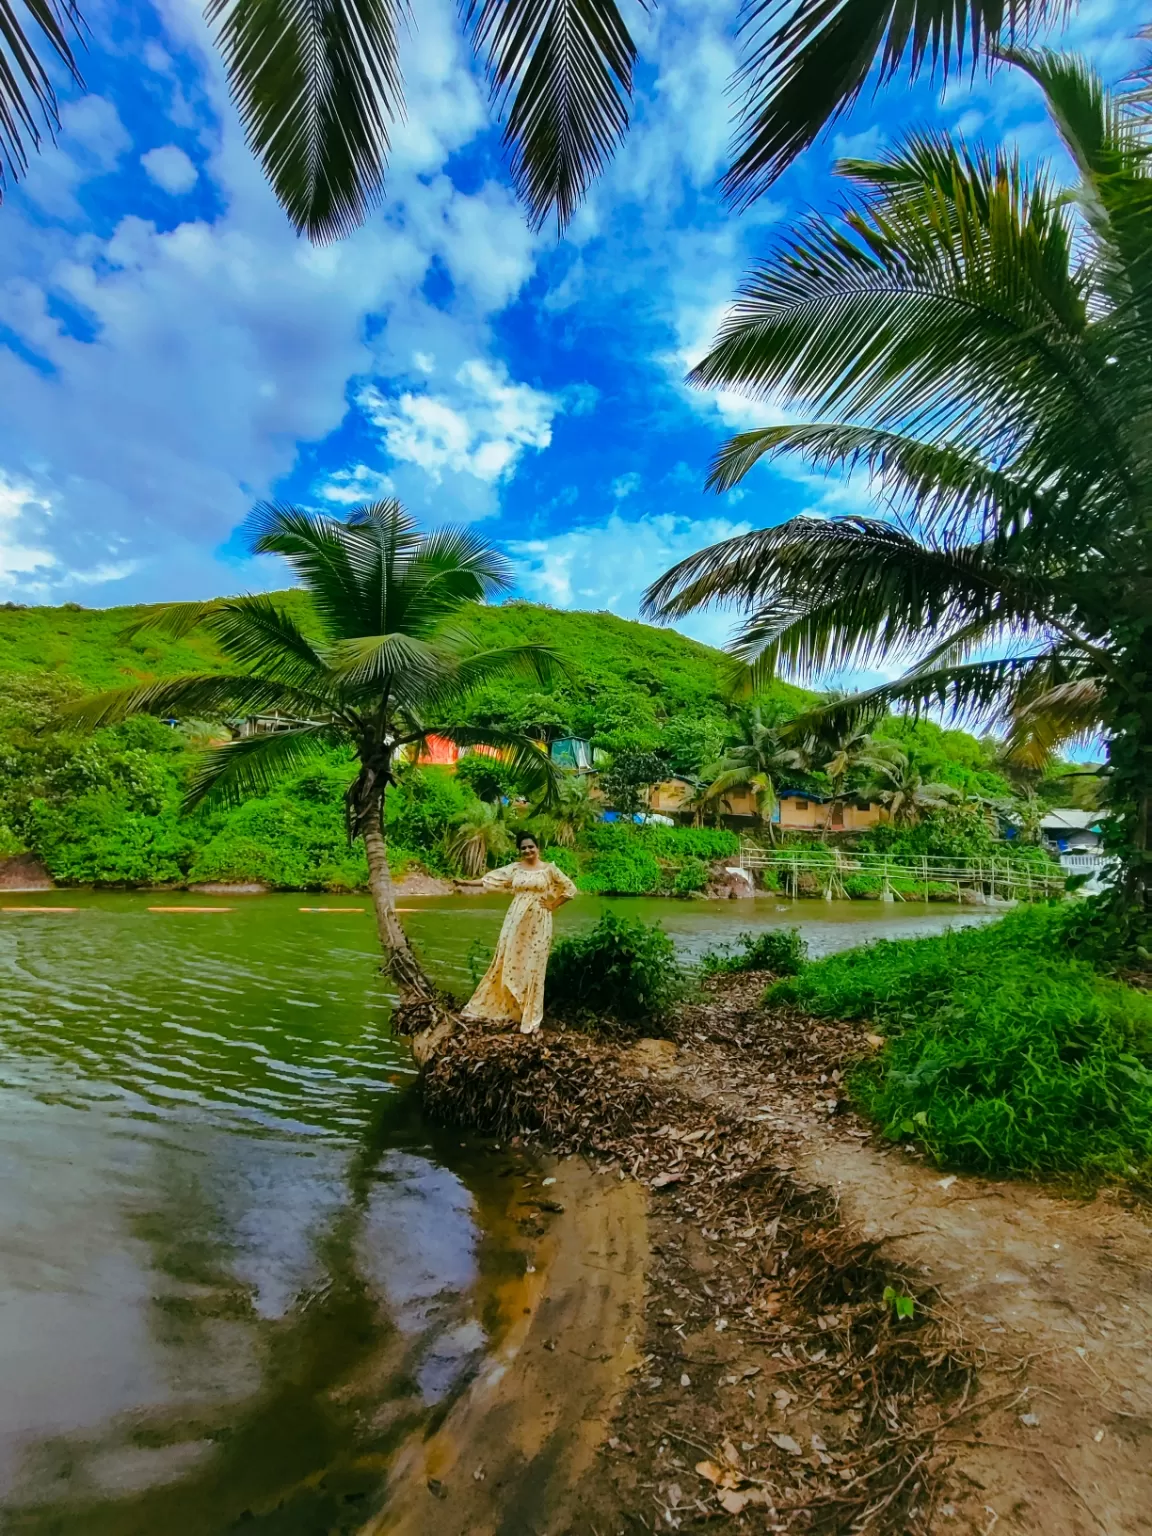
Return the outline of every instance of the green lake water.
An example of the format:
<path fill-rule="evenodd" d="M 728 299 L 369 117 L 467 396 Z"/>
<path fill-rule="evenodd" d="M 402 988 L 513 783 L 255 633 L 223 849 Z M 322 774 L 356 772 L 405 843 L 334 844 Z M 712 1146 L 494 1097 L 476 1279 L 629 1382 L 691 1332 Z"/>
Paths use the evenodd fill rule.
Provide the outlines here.
<path fill-rule="evenodd" d="M 530 1165 L 427 1129 L 418 1118 L 407 1046 L 389 1038 L 388 1001 L 366 900 L 317 896 L 214 897 L 60 892 L 30 897 L 0 892 L 0 906 L 75 907 L 76 912 L 0 913 L 0 1529 L 21 1536 L 220 1536 L 235 1529 L 267 1536 L 316 1536 L 355 1531 L 380 1501 L 390 1453 L 403 1435 L 435 1419 L 484 1355 L 533 1248 L 516 1223 L 516 1203 L 537 1176 Z M 615 902 L 631 915 L 661 920 L 688 956 L 752 927 L 799 924 L 816 954 L 882 934 L 927 932 L 984 915 L 940 906 L 763 900 L 737 903 Z M 433 973 L 460 992 L 494 940 L 507 902 L 488 897 L 412 900 L 404 921 Z M 606 903 L 584 897 L 559 914 L 561 933 L 593 923 Z M 151 912 L 157 906 L 231 906 L 227 912 Z M 304 906 L 363 907 L 362 912 L 301 912 Z"/>

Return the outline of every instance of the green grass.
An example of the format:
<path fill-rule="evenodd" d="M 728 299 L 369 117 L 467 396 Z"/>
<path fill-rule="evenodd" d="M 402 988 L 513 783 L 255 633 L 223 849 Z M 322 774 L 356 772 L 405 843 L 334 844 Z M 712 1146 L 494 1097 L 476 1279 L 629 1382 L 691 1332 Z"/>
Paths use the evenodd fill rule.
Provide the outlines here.
<path fill-rule="evenodd" d="M 1152 996 L 1100 975 L 1066 948 L 1074 910 L 1044 907 L 1018 910 L 996 924 L 925 939 L 880 942 L 814 963 L 794 979 L 769 988 L 768 1000 L 793 1003 L 817 1015 L 870 1021 L 889 1038 L 878 1059 L 859 1068 L 849 1079 L 853 1097 L 893 1138 L 919 1143 L 942 1165 L 990 1173 L 1122 1175 L 1152 1167 Z"/>

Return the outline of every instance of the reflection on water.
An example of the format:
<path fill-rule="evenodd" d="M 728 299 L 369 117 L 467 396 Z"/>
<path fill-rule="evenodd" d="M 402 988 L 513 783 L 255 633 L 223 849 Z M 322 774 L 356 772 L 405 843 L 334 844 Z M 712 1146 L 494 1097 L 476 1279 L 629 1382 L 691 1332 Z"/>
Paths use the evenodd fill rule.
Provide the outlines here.
<path fill-rule="evenodd" d="M 67 897 L 76 915 L 0 916 L 0 1527 L 23 1536 L 215 1536 L 239 1523 L 272 1533 L 356 1530 L 378 1496 L 391 1446 L 465 1381 L 484 1347 L 493 1286 L 524 1270 L 530 1255 L 508 1212 L 522 1184 L 465 1149 L 433 1146 L 402 1089 L 413 1075 L 406 1047 L 391 1042 L 372 929 L 355 918 L 309 922 L 293 902 L 252 903 L 234 914 L 152 915 L 142 897 Z"/>
<path fill-rule="evenodd" d="M 33 902 L 78 907 L 72 915 L 0 915 L 0 1525 L 22 1536 L 214 1536 L 240 1525 L 274 1536 L 358 1529 L 379 1496 L 391 1448 L 468 1379 L 531 1253 L 512 1216 L 521 1173 L 426 1133 L 404 1088 L 413 1074 L 406 1047 L 391 1041 L 370 913 L 306 914 L 299 897 L 235 898 L 231 913 L 150 914 L 145 895 L 34 897 Z M 817 952 L 870 934 L 939 926 L 955 912 L 863 904 L 779 903 L 772 899 L 740 904 L 628 902 L 629 913 L 663 921 L 685 952 L 697 952 L 743 929 L 800 922 Z M 421 901 L 405 919 L 430 965 L 447 984 L 467 989 L 469 951 L 493 943 L 506 903 L 485 898 Z M 604 904 L 585 898 L 560 914 L 561 931 L 591 924 Z"/>

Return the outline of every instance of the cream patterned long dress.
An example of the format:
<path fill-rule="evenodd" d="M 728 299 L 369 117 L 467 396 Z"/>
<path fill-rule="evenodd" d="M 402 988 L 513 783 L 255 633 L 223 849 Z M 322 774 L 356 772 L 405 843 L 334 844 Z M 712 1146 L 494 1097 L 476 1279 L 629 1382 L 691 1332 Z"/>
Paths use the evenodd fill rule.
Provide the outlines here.
<path fill-rule="evenodd" d="M 521 1031 L 528 1034 L 539 1028 L 543 1014 L 545 976 L 552 938 L 552 912 L 545 903 L 575 897 L 576 886 L 552 864 L 540 862 L 532 868 L 518 862 L 486 873 L 481 884 L 488 890 L 511 890 L 515 895 L 504 920 L 494 958 L 461 1016 L 466 1018 L 520 1023 Z"/>

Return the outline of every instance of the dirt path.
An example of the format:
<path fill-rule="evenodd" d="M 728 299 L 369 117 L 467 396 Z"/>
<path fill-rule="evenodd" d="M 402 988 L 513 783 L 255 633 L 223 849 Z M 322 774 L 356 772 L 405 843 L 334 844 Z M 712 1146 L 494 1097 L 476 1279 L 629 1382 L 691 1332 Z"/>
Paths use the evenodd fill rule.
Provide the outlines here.
<path fill-rule="evenodd" d="M 546 1204 L 564 1209 L 538 1244 L 531 1273 L 512 1277 L 500 1302 L 508 1321 L 477 1379 L 433 1434 L 415 1434 L 400 1451 L 388 1475 L 392 1493 L 382 1514 L 367 1527 L 363 1536 L 519 1536 L 577 1520 L 574 1492 L 588 1473 L 634 1365 L 647 1258 L 644 1196 L 636 1185 L 591 1172 L 582 1162 L 570 1161 L 555 1169 Z"/>
<path fill-rule="evenodd" d="M 624 1051 L 558 1034 L 526 1047 L 521 1039 L 470 1043 L 455 1066 L 445 1059 L 438 1091 L 445 1109 L 489 1118 L 502 1137 L 521 1124 L 560 1151 L 589 1146 L 647 1188 L 649 1249 L 639 1363 L 582 1489 L 534 1524 L 510 1491 L 503 1523 L 472 1526 L 510 1536 L 602 1536 L 675 1529 L 986 1536 L 1141 1536 L 1152 1531 L 1152 1219 L 1108 1192 L 1080 1202 L 1033 1185 L 947 1177 L 901 1149 L 885 1146 L 848 1108 L 841 1071 L 869 1047 L 864 1029 L 760 1008 L 764 976 L 718 980 L 709 1000 L 679 1019 L 677 1043 L 652 1042 Z M 901 1324 L 880 1299 L 887 1283 L 921 1295 L 914 1323 Z M 507 1464 L 517 1489 L 516 1469 L 536 1465 L 528 1452 Z M 451 1536 L 464 1527 L 435 1523 L 422 1529 Z"/>
<path fill-rule="evenodd" d="M 1132 1536 L 1152 1530 L 1152 1230 L 1146 1218 L 1105 1197 L 1077 1203 L 1022 1184 L 942 1177 L 905 1156 L 831 1134 L 817 1124 L 797 1160 L 798 1172 L 836 1189 L 847 1217 L 886 1240 L 886 1249 L 938 1287 L 946 1304 L 983 1352 L 982 1393 L 1008 1400 L 951 1443 L 957 1457 L 948 1504 L 956 1530 L 1072 1536 Z"/>

